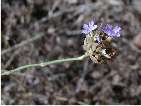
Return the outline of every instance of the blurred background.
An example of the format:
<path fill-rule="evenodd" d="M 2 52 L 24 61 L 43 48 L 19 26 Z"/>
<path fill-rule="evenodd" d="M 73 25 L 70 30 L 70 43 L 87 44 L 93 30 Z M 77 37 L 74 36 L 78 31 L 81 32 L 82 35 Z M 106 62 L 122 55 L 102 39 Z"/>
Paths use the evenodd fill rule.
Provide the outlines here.
<path fill-rule="evenodd" d="M 89 58 L 82 61 L 52 65 L 42 68 L 36 68 L 28 69 L 14 75 L 2 76 L 1 83 L 2 104 L 73 104 L 141 104 L 141 0 L 2 0 L 1 7 L 2 30 L 1 35 L 1 68 L 9 70 L 27 64 L 64 58 L 69 57 L 76 57 L 85 54 L 82 47 L 85 36 L 80 33 L 83 24 L 94 18 L 96 19 L 98 23 L 102 22 L 114 24 L 119 24 L 122 28 L 121 38 L 115 41 L 115 45 L 119 50 L 118 55 L 115 60 L 108 64 L 94 64 Z"/>

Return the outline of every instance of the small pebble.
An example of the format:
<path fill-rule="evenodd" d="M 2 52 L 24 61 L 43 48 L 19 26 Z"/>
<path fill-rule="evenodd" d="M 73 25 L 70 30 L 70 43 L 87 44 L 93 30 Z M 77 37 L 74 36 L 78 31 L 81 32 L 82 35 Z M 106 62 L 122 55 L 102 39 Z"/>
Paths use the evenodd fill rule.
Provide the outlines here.
<path fill-rule="evenodd" d="M 133 39 L 133 43 L 135 44 L 135 46 L 141 49 L 141 33 L 140 33 Z"/>

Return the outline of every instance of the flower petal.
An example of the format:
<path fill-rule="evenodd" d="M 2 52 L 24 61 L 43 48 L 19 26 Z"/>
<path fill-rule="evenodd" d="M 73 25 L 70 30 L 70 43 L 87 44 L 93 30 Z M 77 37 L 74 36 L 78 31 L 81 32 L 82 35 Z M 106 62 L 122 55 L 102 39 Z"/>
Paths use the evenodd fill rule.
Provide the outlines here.
<path fill-rule="evenodd" d="M 85 34 L 87 34 L 96 29 L 97 27 L 98 26 L 94 24 L 94 20 L 90 21 L 88 24 L 84 24 L 83 27 L 83 28 L 81 32 Z"/>
<path fill-rule="evenodd" d="M 108 36 L 113 38 L 116 37 L 120 37 L 120 32 L 121 28 L 119 26 L 115 26 L 113 29 L 112 25 L 107 24 L 107 25 L 102 28 L 103 32 L 107 34 Z"/>
<path fill-rule="evenodd" d="M 113 30 L 115 33 L 119 33 L 121 29 L 119 26 L 115 26 Z"/>
<path fill-rule="evenodd" d="M 87 24 L 84 24 L 83 27 L 83 29 L 88 29 L 89 28 Z"/>

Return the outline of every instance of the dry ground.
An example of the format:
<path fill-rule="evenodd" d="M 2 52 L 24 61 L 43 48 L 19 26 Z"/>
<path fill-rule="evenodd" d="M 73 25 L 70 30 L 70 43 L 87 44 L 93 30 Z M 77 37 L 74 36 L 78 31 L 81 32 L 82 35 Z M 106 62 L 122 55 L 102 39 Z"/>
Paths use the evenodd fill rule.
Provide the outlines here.
<path fill-rule="evenodd" d="M 141 25 L 141 15 L 140 0 L 2 0 L 2 29 L 1 40 L 2 48 L 1 61 L 2 69 L 12 69 L 22 65 L 34 63 L 67 57 L 75 57 L 83 54 L 84 52 L 82 47 L 84 36 L 80 34 L 80 30 L 83 24 L 94 18 L 99 22 L 103 22 L 115 24 L 119 24 L 122 28 L 121 38 L 115 42 L 115 46 L 119 49 L 119 54 L 113 62 L 109 64 L 95 64 L 89 59 L 85 59 L 84 61 L 78 62 L 65 63 L 56 65 L 52 65 L 42 68 L 36 68 L 25 70 L 21 73 L 17 73 L 17 75 L 2 76 L 2 86 L 2 104 L 141 104 L 141 50 L 136 47 L 133 43 L 134 37 L 140 33 Z"/>

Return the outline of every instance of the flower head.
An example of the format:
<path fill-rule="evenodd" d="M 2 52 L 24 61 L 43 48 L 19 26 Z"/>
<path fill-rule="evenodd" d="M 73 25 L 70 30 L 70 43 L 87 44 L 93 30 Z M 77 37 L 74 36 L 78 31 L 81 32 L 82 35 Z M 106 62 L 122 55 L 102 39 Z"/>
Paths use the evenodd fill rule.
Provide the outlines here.
<path fill-rule="evenodd" d="M 113 38 L 120 37 L 120 35 L 121 27 L 117 26 L 113 27 L 114 26 L 108 24 L 102 28 L 102 31 L 108 35 L 108 36 Z"/>
<path fill-rule="evenodd" d="M 91 21 L 87 24 L 84 24 L 83 26 L 82 33 L 87 34 L 96 29 L 97 28 L 97 24 L 96 26 L 94 20 L 93 20 Z"/>
<path fill-rule="evenodd" d="M 113 27 L 112 25 L 108 24 L 104 25 L 106 26 L 98 25 L 99 26 L 95 25 L 94 19 L 87 24 L 84 24 L 83 26 L 82 33 L 87 34 L 85 35 L 90 35 L 85 37 L 85 38 L 83 47 L 86 52 L 85 52 L 91 59 L 93 61 L 96 63 L 107 63 L 111 61 L 117 54 L 116 51 L 117 53 L 116 47 L 115 49 L 112 45 L 112 38 L 120 37 L 120 35 L 121 27 L 117 26 Z"/>

